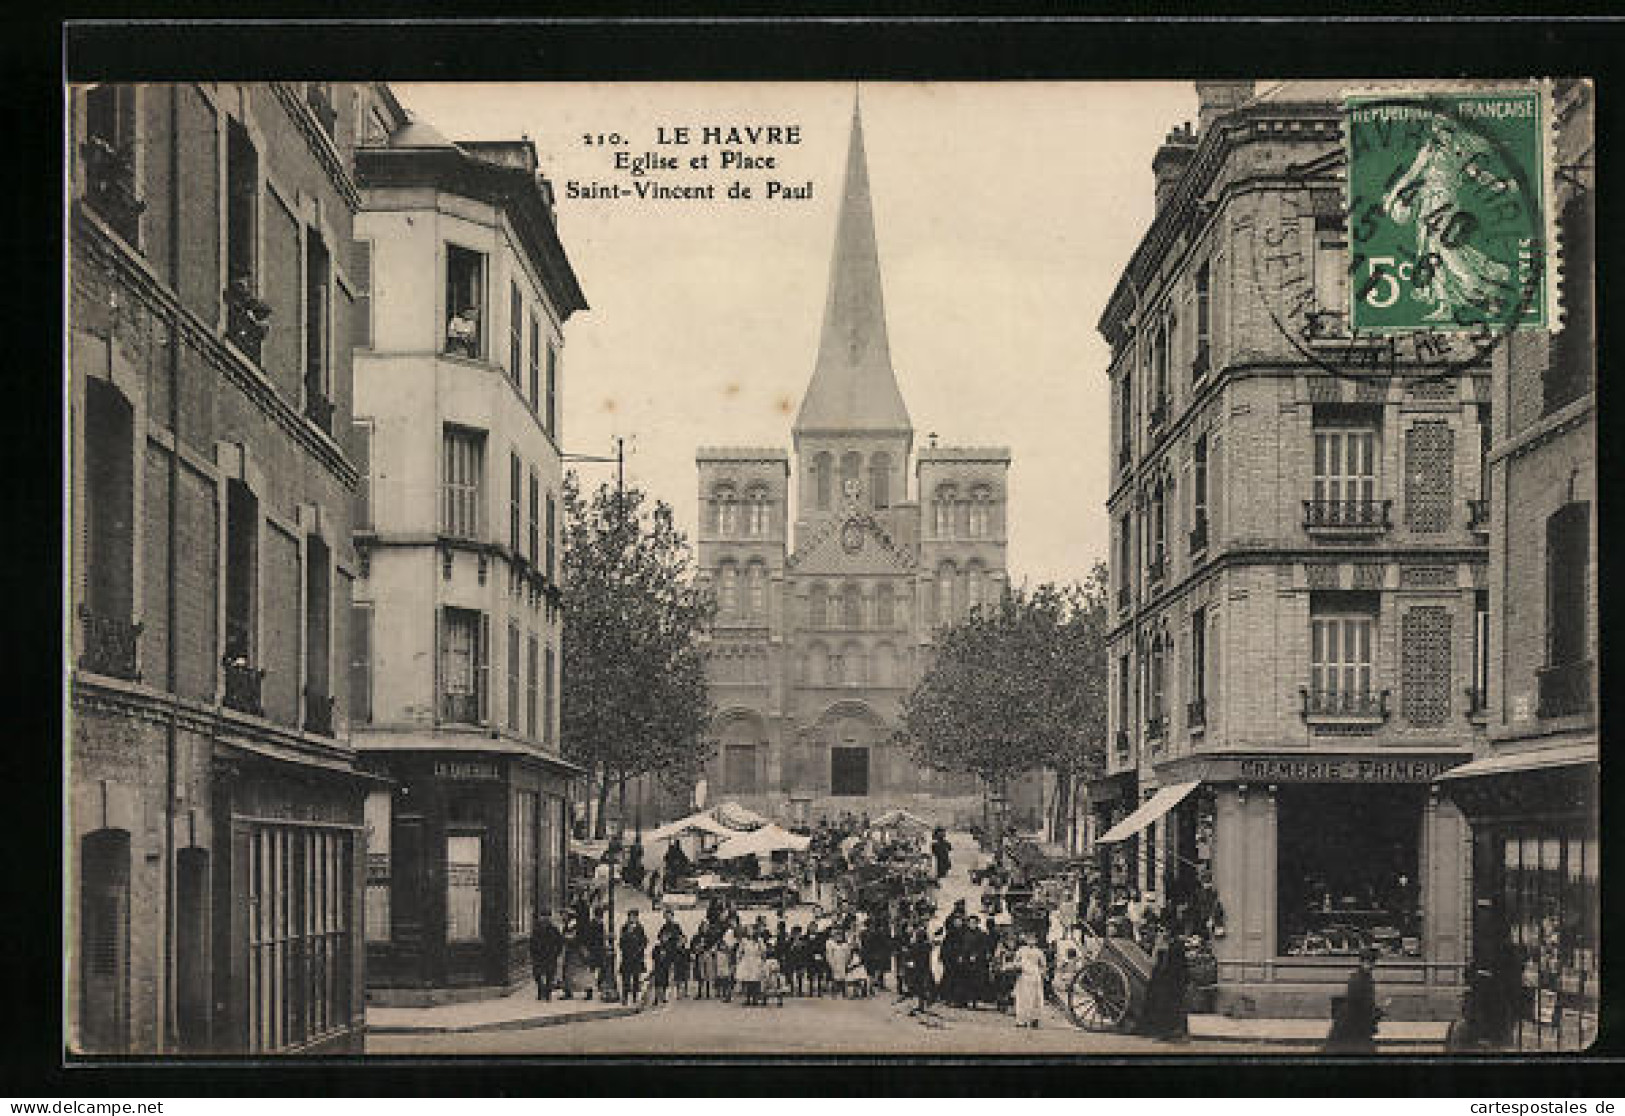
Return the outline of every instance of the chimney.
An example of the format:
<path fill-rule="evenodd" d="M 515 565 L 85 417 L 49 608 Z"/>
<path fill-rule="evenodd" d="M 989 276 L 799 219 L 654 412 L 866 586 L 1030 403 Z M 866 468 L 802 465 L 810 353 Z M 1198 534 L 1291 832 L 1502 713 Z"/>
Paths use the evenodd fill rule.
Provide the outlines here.
<path fill-rule="evenodd" d="M 1196 135 L 1188 121 L 1172 129 L 1166 136 L 1164 143 L 1155 154 L 1152 167 L 1155 180 L 1155 207 L 1160 210 L 1189 165 L 1196 148 Z"/>
<path fill-rule="evenodd" d="M 1235 110 L 1252 98 L 1256 83 L 1252 81 L 1196 81 L 1195 86 L 1199 105 L 1198 134 L 1205 135 L 1214 121 L 1220 117 Z"/>

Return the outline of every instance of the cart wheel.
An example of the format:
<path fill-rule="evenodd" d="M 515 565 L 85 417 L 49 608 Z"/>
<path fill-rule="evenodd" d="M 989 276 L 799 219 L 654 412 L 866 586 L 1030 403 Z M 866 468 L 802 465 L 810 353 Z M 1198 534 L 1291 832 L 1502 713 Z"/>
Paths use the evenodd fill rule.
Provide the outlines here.
<path fill-rule="evenodd" d="M 1086 964 L 1074 977 L 1067 991 L 1067 1009 L 1074 1023 L 1081 1028 L 1094 1031 L 1114 1030 L 1120 1026 L 1128 1013 L 1130 990 L 1127 974 L 1113 961 L 1097 959 Z"/>

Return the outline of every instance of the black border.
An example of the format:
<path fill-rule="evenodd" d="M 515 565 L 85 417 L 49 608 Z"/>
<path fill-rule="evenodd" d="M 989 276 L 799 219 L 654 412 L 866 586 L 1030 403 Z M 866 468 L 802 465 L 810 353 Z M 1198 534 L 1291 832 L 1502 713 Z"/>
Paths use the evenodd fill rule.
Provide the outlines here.
<path fill-rule="evenodd" d="M 306 23 L 333 10 L 307 1 L 257 15 L 171 3 L 161 22 L 112 3 L 79 6 L 75 23 L 35 14 L 36 40 L 9 30 L 3 48 L 13 114 L 4 193 L 14 294 L 61 304 L 43 260 L 60 261 L 61 79 L 121 80 L 330 78 L 395 80 L 1100 79 L 1223 77 L 1586 75 L 1597 79 L 1598 182 L 1625 182 L 1619 156 L 1622 115 L 1615 86 L 1625 54 L 1625 28 L 1607 3 L 1587 3 L 1592 18 L 1519 20 L 1516 4 L 1478 4 L 1468 19 L 1437 19 L 1418 3 L 1399 18 L 1364 19 L 1322 2 L 1309 19 L 1280 4 L 1254 5 L 1241 20 L 1211 19 L 1216 7 L 1166 20 L 1119 1 L 1094 5 L 1079 19 L 1054 4 L 1007 6 L 996 15 L 918 18 L 896 3 L 802 8 L 813 22 L 795 22 L 761 0 L 721 9 L 668 4 L 659 19 L 622 4 L 557 4 L 550 22 L 436 22 L 449 8 L 408 0 L 342 22 Z M 58 424 L 27 418 L 9 433 L 4 451 L 17 535 L 42 541 L 12 548 L 4 560 L 13 613 L 42 636 L 14 635 L 10 679 L 34 701 L 10 705 L 12 734 L 0 757 L 11 795 L 6 949 L 7 1036 L 0 1093 L 33 1097 L 497 1094 L 501 1095 L 660 1094 L 743 1096 L 765 1093 L 875 1094 L 1430 1095 L 1618 1096 L 1625 978 L 1604 985 L 1603 1051 L 1582 1059 L 1436 1060 L 1387 1055 L 1378 1061 L 1269 1059 L 1251 1063 L 1183 1055 L 1165 1059 L 754 1059 L 746 1061 L 601 1059 L 576 1061 L 339 1059 L 322 1062 L 124 1064 L 61 1068 L 59 975 L 60 623 L 55 601 L 32 586 L 62 583 L 52 504 L 62 488 Z M 14 397 L 14 415 L 60 414 L 60 340 L 49 336 L 50 304 L 25 310 L 12 330 L 11 384 L 40 398 Z M 1598 207 L 1600 372 L 1619 347 L 1608 286 L 1624 240 L 1605 192 Z M 1609 548 L 1601 544 L 1602 669 L 1612 666 L 1610 631 L 1619 609 Z M 1600 439 L 1599 491 L 1610 492 L 1622 458 L 1609 439 Z M 1620 922 L 1604 912 L 1604 954 L 1613 957 Z M 1600 422 L 1613 395 L 1602 372 L 1598 386 Z M 1610 539 L 1610 507 L 1599 515 L 1599 542 Z M 1621 842 L 1604 829 L 1609 864 Z M 1625 785 L 1604 766 L 1604 791 Z"/>

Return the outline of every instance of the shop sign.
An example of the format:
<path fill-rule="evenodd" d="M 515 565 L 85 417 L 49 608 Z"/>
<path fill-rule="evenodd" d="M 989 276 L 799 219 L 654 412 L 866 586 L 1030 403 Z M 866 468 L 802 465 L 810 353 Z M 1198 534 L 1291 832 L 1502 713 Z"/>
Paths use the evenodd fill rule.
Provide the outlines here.
<path fill-rule="evenodd" d="M 498 766 L 494 763 L 477 761 L 449 761 L 441 760 L 434 763 L 434 777 L 453 780 L 499 780 L 501 776 Z"/>
<path fill-rule="evenodd" d="M 1372 757 L 1311 759 L 1293 757 L 1237 760 L 1235 778 L 1241 781 L 1276 782 L 1414 783 L 1430 782 L 1456 764 L 1451 761 L 1428 759 L 1385 759 Z"/>

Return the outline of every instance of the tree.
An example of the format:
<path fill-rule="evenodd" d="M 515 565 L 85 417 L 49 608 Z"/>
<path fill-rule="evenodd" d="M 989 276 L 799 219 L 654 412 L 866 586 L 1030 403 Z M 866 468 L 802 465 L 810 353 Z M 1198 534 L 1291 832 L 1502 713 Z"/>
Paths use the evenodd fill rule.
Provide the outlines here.
<path fill-rule="evenodd" d="M 1059 776 L 1055 809 L 1059 829 L 1070 829 L 1075 787 L 1103 770 L 1107 724 L 1107 572 L 1098 562 L 1084 584 L 1007 590 L 998 602 L 977 608 L 964 621 L 938 631 L 933 660 L 903 706 L 904 738 L 918 761 L 936 769 L 975 774 L 993 789 L 1003 788 L 1013 776 L 1038 768 L 1050 768 Z"/>
<path fill-rule="evenodd" d="M 611 785 L 624 791 L 626 780 L 654 772 L 669 783 L 692 778 L 716 748 L 708 736 L 712 715 L 699 636 L 712 615 L 711 599 L 692 583 L 693 562 L 687 539 L 677 530 L 671 508 L 660 500 L 648 511 L 643 491 L 602 486 L 587 500 L 573 472 L 564 483 L 564 536 L 562 742 L 565 757 L 587 769 L 598 786 L 597 836 L 604 836 L 604 810 Z"/>

